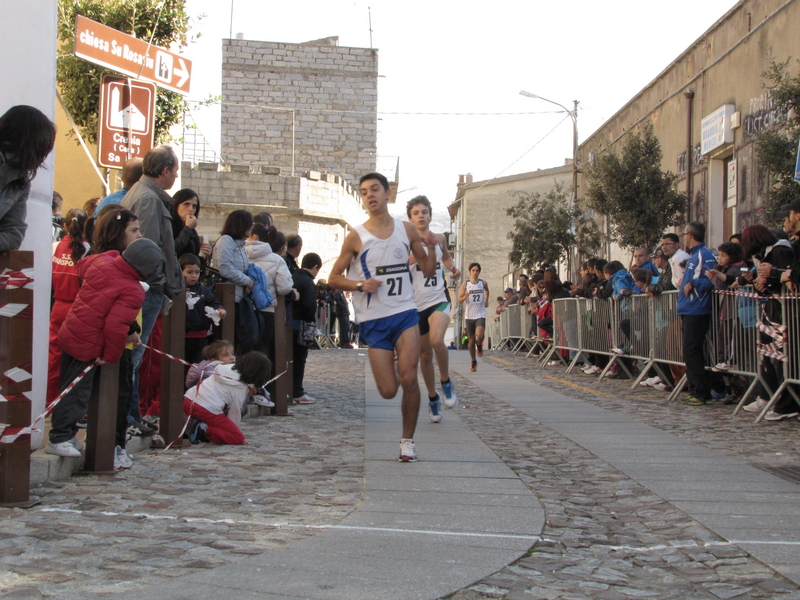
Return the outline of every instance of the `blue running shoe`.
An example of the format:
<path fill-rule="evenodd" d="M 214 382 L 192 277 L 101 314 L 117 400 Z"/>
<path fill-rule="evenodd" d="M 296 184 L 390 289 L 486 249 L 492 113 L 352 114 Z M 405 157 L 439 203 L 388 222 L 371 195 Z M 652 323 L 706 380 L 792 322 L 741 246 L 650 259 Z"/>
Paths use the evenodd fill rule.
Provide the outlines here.
<path fill-rule="evenodd" d="M 429 412 L 430 421 L 433 423 L 437 423 L 441 422 L 443 418 L 442 407 L 442 403 L 440 395 L 437 392 L 437 400 L 434 402 L 429 402 L 428 406 Z"/>
<path fill-rule="evenodd" d="M 442 389 L 444 393 L 445 397 L 444 401 L 444 405 L 446 409 L 452 409 L 456 407 L 458 403 L 458 401 L 453 384 L 451 379 L 446 383 L 441 383 Z"/>

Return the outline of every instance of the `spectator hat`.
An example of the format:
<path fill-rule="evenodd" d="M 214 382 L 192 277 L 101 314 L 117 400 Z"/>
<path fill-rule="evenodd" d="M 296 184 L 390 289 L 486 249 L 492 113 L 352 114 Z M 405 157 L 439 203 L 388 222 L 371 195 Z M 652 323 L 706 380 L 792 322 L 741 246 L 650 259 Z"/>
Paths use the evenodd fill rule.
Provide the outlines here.
<path fill-rule="evenodd" d="M 781 206 L 781 210 L 775 212 L 775 216 L 779 218 L 784 218 L 789 216 L 790 211 L 794 211 L 800 213 L 800 197 L 796 197 L 791 203 L 785 204 Z"/>

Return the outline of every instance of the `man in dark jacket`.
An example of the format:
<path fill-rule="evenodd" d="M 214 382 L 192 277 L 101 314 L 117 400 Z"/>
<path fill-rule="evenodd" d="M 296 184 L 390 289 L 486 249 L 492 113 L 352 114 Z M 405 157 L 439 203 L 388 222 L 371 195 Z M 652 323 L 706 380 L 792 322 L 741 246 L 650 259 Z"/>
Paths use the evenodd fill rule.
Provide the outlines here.
<path fill-rule="evenodd" d="M 317 276 L 322 265 L 321 257 L 315 253 L 308 253 L 303 257 L 300 268 L 293 274 L 294 289 L 299 293 L 300 299 L 294 301 L 292 310 L 294 335 L 293 354 L 293 399 L 295 404 L 313 404 L 316 400 L 306 394 L 303 387 L 304 372 L 308 353 L 308 347 L 301 344 L 300 335 L 304 323 L 316 323 L 316 287 L 313 281 Z"/>
<path fill-rule="evenodd" d="M 350 314 L 346 298 L 341 290 L 334 290 L 332 294 L 335 316 L 338 323 L 339 347 L 349 349 L 353 347 L 350 341 Z"/>

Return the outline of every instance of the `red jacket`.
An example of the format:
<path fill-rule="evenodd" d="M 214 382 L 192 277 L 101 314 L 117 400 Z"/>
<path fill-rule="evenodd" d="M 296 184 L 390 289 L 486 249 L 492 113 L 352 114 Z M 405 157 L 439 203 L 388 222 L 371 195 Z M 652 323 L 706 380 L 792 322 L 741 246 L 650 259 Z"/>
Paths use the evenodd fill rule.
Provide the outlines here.
<path fill-rule="evenodd" d="M 122 355 L 131 323 L 135 321 L 143 303 L 145 295 L 138 272 L 125 261 L 116 250 L 85 257 L 78 262 L 78 274 L 82 281 L 82 286 L 59 332 L 58 341 L 63 351 L 78 360 L 87 362 L 101 357 L 106 363 L 117 363 Z"/>
<path fill-rule="evenodd" d="M 74 301 L 79 291 L 78 270 L 72 260 L 70 243 L 71 241 L 69 234 L 58 243 L 52 259 L 52 277 L 53 295 L 56 300 L 70 303 Z"/>

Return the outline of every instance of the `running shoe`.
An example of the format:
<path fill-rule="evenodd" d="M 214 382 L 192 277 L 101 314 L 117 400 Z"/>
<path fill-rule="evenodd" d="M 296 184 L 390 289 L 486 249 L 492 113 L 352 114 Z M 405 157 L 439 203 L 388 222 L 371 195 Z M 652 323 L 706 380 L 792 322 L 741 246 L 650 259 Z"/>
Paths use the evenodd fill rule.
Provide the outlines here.
<path fill-rule="evenodd" d="M 655 376 L 651 378 L 650 378 L 640 381 L 640 385 L 648 387 L 654 387 L 656 384 L 661 382 L 661 378 L 659 376 Z"/>
<path fill-rule="evenodd" d="M 156 431 L 149 425 L 143 421 L 132 421 L 128 423 L 127 433 L 132 436 L 147 436 L 152 435 Z"/>
<path fill-rule="evenodd" d="M 712 369 L 712 371 L 717 372 L 722 372 L 730 370 L 731 366 L 727 361 L 716 364 Z"/>
<path fill-rule="evenodd" d="M 768 421 L 778 421 L 795 418 L 800 414 L 800 412 L 781 413 L 771 410 L 765 415 L 764 419 Z"/>
<path fill-rule="evenodd" d="M 296 404 L 311 404 L 315 403 L 316 400 L 306 394 L 301 395 L 303 396 L 297 398 L 293 398 L 293 402 Z"/>
<path fill-rule="evenodd" d="M 483 356 L 483 343 L 481 342 L 476 342 L 476 351 L 478 356 L 481 357 Z"/>
<path fill-rule="evenodd" d="M 262 395 L 255 395 L 253 398 L 253 403 L 256 405 L 271 408 L 275 406 L 274 402 L 270 401 L 270 396 L 267 394 L 266 396 Z"/>
<path fill-rule="evenodd" d="M 64 457 L 77 458 L 81 457 L 81 453 L 68 441 L 55 444 L 48 442 L 45 451 L 45 453 Z"/>
<path fill-rule="evenodd" d="M 399 462 L 415 462 L 417 459 L 414 442 L 412 439 L 401 439 L 400 446 L 400 451 Z"/>
<path fill-rule="evenodd" d="M 757 396 L 756 400 L 751 403 L 744 406 L 742 410 L 749 412 L 761 412 L 768 403 L 768 400 L 758 397 Z"/>
<path fill-rule="evenodd" d="M 443 419 L 441 396 L 437 393 L 437 397 L 436 401 L 431 402 L 429 401 L 428 405 L 430 422 L 434 423 L 440 423 Z"/>
<path fill-rule="evenodd" d="M 624 347 L 620 346 L 620 347 L 614 348 L 610 351 L 618 355 L 623 355 L 627 352 L 626 351 Z"/>
<path fill-rule="evenodd" d="M 114 463 L 114 468 L 115 470 L 132 468 L 133 462 L 131 458 L 127 453 L 126 450 L 117 445 L 115 448 Z"/>
<path fill-rule="evenodd" d="M 473 360 L 471 363 L 470 370 L 471 372 L 475 372 L 477 368 L 477 361 Z"/>
<path fill-rule="evenodd" d="M 728 395 L 727 391 L 718 392 L 712 389 L 711 394 L 712 399 L 717 400 L 725 400 L 728 396 Z"/>
<path fill-rule="evenodd" d="M 458 400 L 453 386 L 452 379 L 447 382 L 441 384 L 445 397 L 444 401 L 444 405 L 446 409 L 451 409 L 455 408 L 458 404 Z"/>
<path fill-rule="evenodd" d="M 654 389 L 661 391 L 672 391 L 673 387 L 665 383 L 661 382 L 662 383 L 657 383 L 653 385 Z"/>
<path fill-rule="evenodd" d="M 691 406 L 700 406 L 709 405 L 713 403 L 715 399 L 705 399 L 699 398 L 691 394 L 690 394 L 679 400 L 680 403 Z"/>

